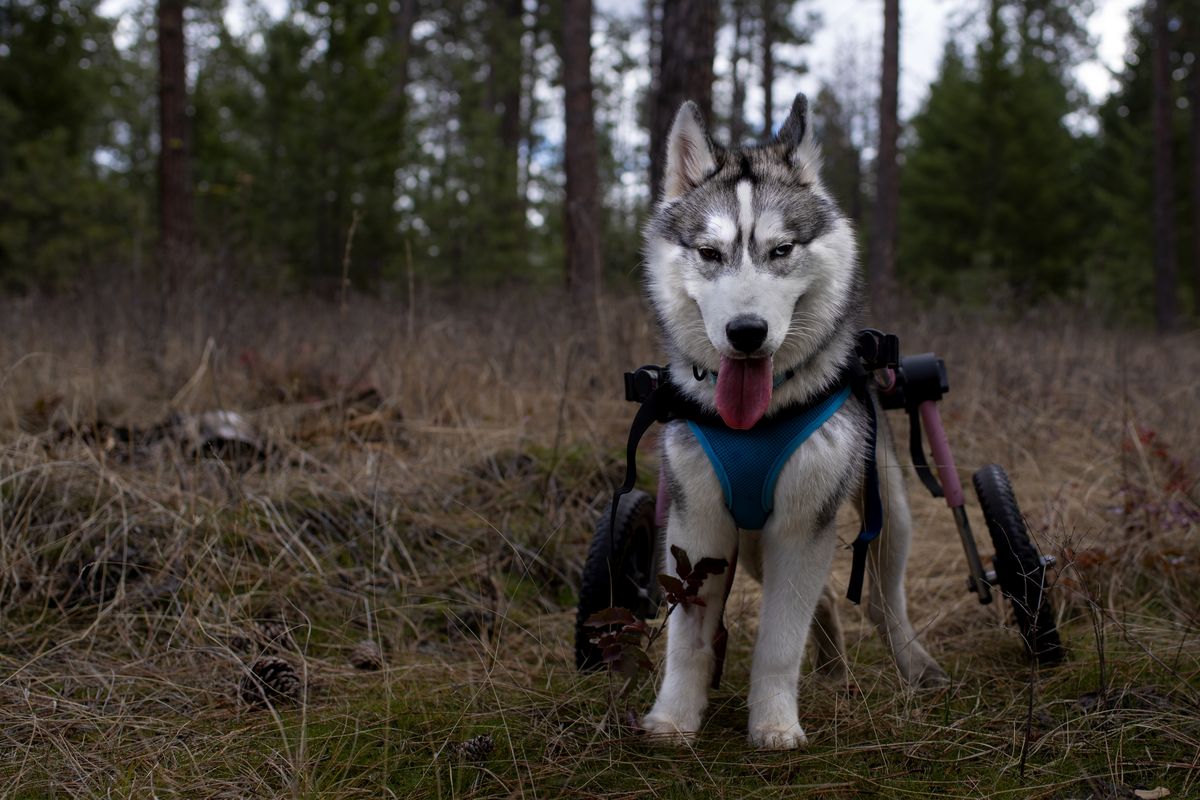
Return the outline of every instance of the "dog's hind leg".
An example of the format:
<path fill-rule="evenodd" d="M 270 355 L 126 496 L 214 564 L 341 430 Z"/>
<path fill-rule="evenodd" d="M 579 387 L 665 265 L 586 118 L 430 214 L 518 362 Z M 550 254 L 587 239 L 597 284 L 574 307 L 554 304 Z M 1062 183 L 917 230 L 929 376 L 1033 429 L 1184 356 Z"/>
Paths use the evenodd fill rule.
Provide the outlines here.
<path fill-rule="evenodd" d="M 908 617 L 904 584 L 905 571 L 912 532 L 912 522 L 900 465 L 897 461 L 888 431 L 881 426 L 877 447 L 877 460 L 880 490 L 884 512 L 882 534 L 869 546 L 867 566 L 869 581 L 869 615 L 890 652 L 903 679 L 913 686 L 934 686 L 948 682 L 947 675 L 920 643 Z M 861 511 L 865 506 L 860 495 L 857 506 Z"/>
<path fill-rule="evenodd" d="M 815 646 L 813 666 L 816 672 L 830 680 L 845 683 L 848 677 L 845 652 L 844 637 L 836 605 L 836 596 L 827 583 L 814 613 L 813 635 Z"/>
<path fill-rule="evenodd" d="M 708 698 L 708 691 L 715 662 L 713 643 L 725 602 L 726 573 L 707 576 L 697 592 L 704 605 L 681 605 L 671 612 L 668 623 L 664 676 L 653 709 L 642 719 L 642 726 L 650 734 L 675 742 L 687 741 L 698 731 Z M 721 488 L 700 446 L 686 429 L 673 425 L 667 431 L 665 452 L 673 497 L 667 525 L 663 572 L 673 575 L 678 567 L 671 555 L 671 546 L 681 548 L 693 565 L 706 557 L 733 560 L 737 541 L 737 530 L 723 503 Z"/>

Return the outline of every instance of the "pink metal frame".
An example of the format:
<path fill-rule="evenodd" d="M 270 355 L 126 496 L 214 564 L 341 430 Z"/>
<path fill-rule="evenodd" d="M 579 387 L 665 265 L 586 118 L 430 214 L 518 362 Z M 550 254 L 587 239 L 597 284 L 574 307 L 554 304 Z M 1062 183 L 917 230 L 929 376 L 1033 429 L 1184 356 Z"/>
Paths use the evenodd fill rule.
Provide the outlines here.
<path fill-rule="evenodd" d="M 937 405 L 935 401 L 925 401 L 918 407 L 924 429 L 944 492 L 947 505 L 951 508 L 962 507 L 965 502 L 961 483 Z"/>

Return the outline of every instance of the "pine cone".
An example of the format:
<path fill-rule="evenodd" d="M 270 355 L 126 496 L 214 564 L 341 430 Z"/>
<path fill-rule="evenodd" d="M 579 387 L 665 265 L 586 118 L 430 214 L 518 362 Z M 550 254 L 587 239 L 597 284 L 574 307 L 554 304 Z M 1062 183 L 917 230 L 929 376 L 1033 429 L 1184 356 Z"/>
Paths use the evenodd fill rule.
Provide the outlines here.
<path fill-rule="evenodd" d="M 464 761 L 474 763 L 484 762 L 494 749 L 494 740 L 492 734 L 483 734 L 461 742 L 457 748 L 459 757 Z"/>
<path fill-rule="evenodd" d="M 264 652 L 276 652 L 281 651 L 294 652 L 297 647 L 291 633 L 291 627 L 283 617 L 266 617 L 255 620 L 254 637 Z"/>
<path fill-rule="evenodd" d="M 235 651 L 256 656 L 271 653 L 295 653 L 298 648 L 291 632 L 292 628 L 280 612 L 272 611 L 263 611 L 247 625 L 229 638 L 229 646 Z"/>
<path fill-rule="evenodd" d="M 280 702 L 296 701 L 301 695 L 301 679 L 293 666 L 283 659 L 271 656 L 265 656 L 257 659 L 242 677 L 239 686 L 239 695 L 242 701 L 250 705 L 261 706 Z"/>
<path fill-rule="evenodd" d="M 354 668 L 362 670 L 375 671 L 383 668 L 383 656 L 378 644 L 374 640 L 366 639 L 357 643 L 349 654 L 349 662 Z"/>

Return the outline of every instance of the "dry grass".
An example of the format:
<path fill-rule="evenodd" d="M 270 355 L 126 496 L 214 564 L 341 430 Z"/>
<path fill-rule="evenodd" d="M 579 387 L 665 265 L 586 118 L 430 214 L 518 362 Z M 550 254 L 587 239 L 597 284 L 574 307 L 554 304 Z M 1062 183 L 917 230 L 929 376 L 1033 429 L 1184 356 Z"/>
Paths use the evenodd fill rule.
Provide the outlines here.
<path fill-rule="evenodd" d="M 1132 797 L 1133 788 L 1167 787 L 1175 798 L 1200 794 L 1200 546 L 1197 541 L 1200 357 L 1194 336 L 1167 341 L 1108 329 L 1072 311 L 985 317 L 937 308 L 894 324 L 907 350 L 936 349 L 950 364 L 952 389 L 943 410 L 963 475 L 993 459 L 1008 468 L 1042 548 L 1061 556 L 1054 597 L 1071 655 L 1066 665 L 1037 674 L 1029 715 L 1031 674 L 1000 606 L 980 607 L 964 590 L 965 567 L 946 509 L 912 490 L 919 531 L 908 579 L 914 622 L 956 683 L 940 695 L 904 692 L 858 609 L 846 606 L 854 687 L 847 693 L 805 677 L 802 716 L 814 745 L 802 754 L 760 754 L 744 746 L 745 695 L 756 588 L 739 580 L 730 609 L 732 648 L 727 677 L 696 750 L 680 753 L 649 747 L 622 727 L 626 709 L 606 676 L 576 676 L 570 663 L 574 594 L 593 519 L 609 495 L 631 410 L 619 399 L 620 371 L 656 359 L 650 319 L 636 300 L 610 297 L 600 307 L 604 336 L 588 339 L 557 299 L 516 293 L 397 302 L 354 300 L 347 306 L 202 295 L 152 312 L 112 298 L 4 301 L 0 308 L 0 796 L 507 796 Z M 270 450 L 263 462 L 201 458 L 174 436 L 138 436 L 170 415 L 216 408 L 244 411 Z M 238 684 L 256 658 L 269 652 L 291 662 L 303 681 L 300 700 L 260 709 L 238 700 Z M 350 655 L 367 638 L 379 644 L 383 670 L 355 670 Z M 472 762 L 458 745 L 488 733 L 495 748 Z M 652 690 L 646 680 L 628 701 L 644 709 Z M 844 581 L 849 558 L 841 557 L 834 581 Z"/>

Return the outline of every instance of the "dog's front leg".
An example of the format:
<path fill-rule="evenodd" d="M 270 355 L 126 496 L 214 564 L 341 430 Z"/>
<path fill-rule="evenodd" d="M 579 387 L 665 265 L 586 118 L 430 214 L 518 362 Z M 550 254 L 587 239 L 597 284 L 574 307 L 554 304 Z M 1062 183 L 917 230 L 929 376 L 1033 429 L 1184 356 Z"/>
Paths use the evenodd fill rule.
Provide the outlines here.
<path fill-rule="evenodd" d="M 791 749 L 804 745 L 807 740 L 799 721 L 797 699 L 799 673 L 809 629 L 816 606 L 823 593 L 832 558 L 836 537 L 832 523 L 814 533 L 787 525 L 781 516 L 777 515 L 769 521 L 763 533 L 763 594 L 761 618 L 753 659 L 749 700 L 749 737 L 752 744 L 765 749 Z"/>
<path fill-rule="evenodd" d="M 713 642 L 722 614 L 725 598 L 726 573 L 708 576 L 697 593 L 704 605 L 678 606 L 671 612 L 668 622 L 665 673 L 654 706 L 641 722 L 648 733 L 681 743 L 693 737 L 699 729 L 715 661 Z M 738 532 L 723 502 L 720 487 L 699 446 L 686 430 L 666 437 L 666 453 L 671 480 L 672 504 L 667 524 L 663 573 L 674 574 L 677 566 L 670 554 L 672 545 L 681 548 L 693 564 L 706 557 L 726 559 L 732 567 Z"/>

